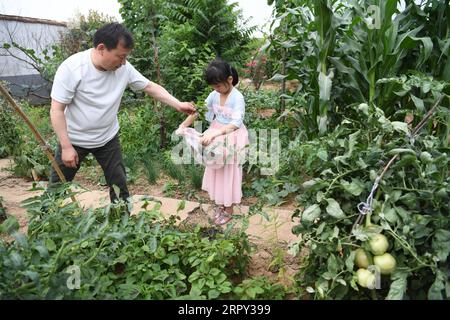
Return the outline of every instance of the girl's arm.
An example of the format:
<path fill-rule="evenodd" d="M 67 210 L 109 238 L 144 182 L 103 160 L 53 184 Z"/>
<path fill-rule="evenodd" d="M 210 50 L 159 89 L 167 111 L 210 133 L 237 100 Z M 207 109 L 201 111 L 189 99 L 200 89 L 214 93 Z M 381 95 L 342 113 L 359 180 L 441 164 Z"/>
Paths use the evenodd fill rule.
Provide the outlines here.
<path fill-rule="evenodd" d="M 198 116 L 198 114 L 196 113 L 191 115 L 190 115 L 181 123 L 179 127 L 185 127 L 185 128 L 190 126 L 195 120 Z"/>
<path fill-rule="evenodd" d="M 216 137 L 232 132 L 238 129 L 238 127 L 231 123 L 217 130 L 211 130 L 205 135 L 201 138 L 201 143 L 206 146 L 210 144 Z"/>
<path fill-rule="evenodd" d="M 215 130 L 214 134 L 215 136 L 213 137 L 216 137 L 230 133 L 238 129 L 238 127 L 231 123 L 227 125 L 218 130 Z"/>
<path fill-rule="evenodd" d="M 212 111 L 211 98 L 213 93 L 210 93 L 206 100 L 205 99 L 205 103 L 207 110 L 206 119 L 210 122 L 211 122 L 214 115 L 214 113 Z M 180 124 L 179 128 L 184 128 L 188 127 L 197 119 L 199 115 L 199 111 L 197 110 L 198 111 L 188 116 L 184 122 Z"/>
<path fill-rule="evenodd" d="M 205 134 L 200 142 L 204 145 L 209 145 L 212 141 L 216 137 L 230 133 L 238 129 L 242 125 L 245 111 L 245 103 L 244 98 L 241 96 L 237 98 L 235 107 L 235 111 L 233 113 L 232 118 L 233 120 L 228 124 L 218 130 L 211 130 L 211 132 L 206 135 Z"/>

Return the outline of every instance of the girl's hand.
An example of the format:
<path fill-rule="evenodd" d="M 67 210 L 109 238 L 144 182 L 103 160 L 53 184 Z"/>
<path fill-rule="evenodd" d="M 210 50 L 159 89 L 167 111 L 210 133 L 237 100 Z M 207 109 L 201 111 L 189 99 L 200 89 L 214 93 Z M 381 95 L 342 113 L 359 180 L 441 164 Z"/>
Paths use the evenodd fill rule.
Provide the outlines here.
<path fill-rule="evenodd" d="M 218 132 L 209 132 L 205 134 L 204 134 L 200 141 L 202 145 L 207 146 L 214 140 L 214 138 L 218 136 Z"/>
<path fill-rule="evenodd" d="M 184 132 L 187 127 L 186 125 L 180 124 L 180 125 L 176 131 L 175 130 L 175 134 L 180 136 L 181 134 L 182 136 Z"/>

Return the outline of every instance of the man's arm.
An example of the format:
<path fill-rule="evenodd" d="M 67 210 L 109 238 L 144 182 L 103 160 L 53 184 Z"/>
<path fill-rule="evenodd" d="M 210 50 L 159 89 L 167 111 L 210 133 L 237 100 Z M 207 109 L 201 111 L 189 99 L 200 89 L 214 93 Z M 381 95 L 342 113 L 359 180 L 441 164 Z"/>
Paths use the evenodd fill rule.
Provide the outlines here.
<path fill-rule="evenodd" d="M 62 153 L 61 157 L 63 162 L 66 167 L 76 168 L 79 162 L 78 155 L 76 151 L 73 147 L 68 136 L 67 129 L 67 125 L 65 117 L 64 112 L 66 105 L 63 104 L 53 99 L 52 99 L 51 103 L 50 116 L 52 125 L 57 136 L 61 147 Z"/>
<path fill-rule="evenodd" d="M 174 107 L 177 111 L 182 112 L 188 114 L 193 114 L 196 110 L 193 103 L 185 102 L 181 102 L 170 94 L 166 89 L 159 85 L 151 81 L 145 88 L 144 90 L 148 95 L 161 102 L 170 106 Z"/>

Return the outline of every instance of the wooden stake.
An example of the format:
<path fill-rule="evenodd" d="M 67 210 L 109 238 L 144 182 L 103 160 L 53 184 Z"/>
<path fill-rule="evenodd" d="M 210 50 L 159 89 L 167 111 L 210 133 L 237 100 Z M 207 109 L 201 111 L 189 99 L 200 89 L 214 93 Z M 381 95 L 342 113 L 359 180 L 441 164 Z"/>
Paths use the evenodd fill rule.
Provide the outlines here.
<path fill-rule="evenodd" d="M 13 108 L 21 117 L 25 122 L 31 130 L 35 137 L 38 141 L 41 147 L 44 151 L 50 160 L 52 166 L 58 175 L 60 179 L 63 183 L 67 182 L 64 175 L 61 170 L 54 157 L 50 147 L 45 141 L 42 136 L 29 119 L 14 100 L 7 90 L 3 86 L 0 82 L 0 92 L 6 99 Z M 71 197 L 72 201 L 76 203 L 76 198 L 72 195 Z"/>

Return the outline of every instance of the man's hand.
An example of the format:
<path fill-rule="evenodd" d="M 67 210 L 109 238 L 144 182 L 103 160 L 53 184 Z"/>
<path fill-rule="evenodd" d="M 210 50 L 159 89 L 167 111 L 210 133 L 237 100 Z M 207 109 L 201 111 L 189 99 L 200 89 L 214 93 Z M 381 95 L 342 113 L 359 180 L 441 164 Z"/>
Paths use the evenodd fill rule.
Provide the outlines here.
<path fill-rule="evenodd" d="M 67 125 L 65 117 L 64 112 L 66 105 L 57 101 L 52 98 L 50 113 L 51 122 L 55 132 L 57 136 L 62 149 L 61 158 L 63 163 L 66 167 L 73 168 L 77 168 L 79 161 L 78 155 L 76 151 L 73 147 L 68 136 L 67 129 Z"/>
<path fill-rule="evenodd" d="M 193 103 L 189 102 L 180 102 L 176 107 L 177 111 L 190 115 L 195 113 L 196 111 L 195 105 Z"/>
<path fill-rule="evenodd" d="M 74 146 L 72 146 L 68 147 L 62 148 L 62 153 L 61 157 L 63 162 L 66 167 L 75 168 L 77 168 L 79 161 L 78 155 L 76 151 L 73 147 Z"/>
<path fill-rule="evenodd" d="M 144 89 L 147 94 L 155 99 L 172 107 L 176 109 L 177 111 L 191 115 L 195 113 L 196 111 L 194 104 L 190 102 L 181 102 L 170 94 L 166 89 L 159 85 L 151 81 Z"/>

